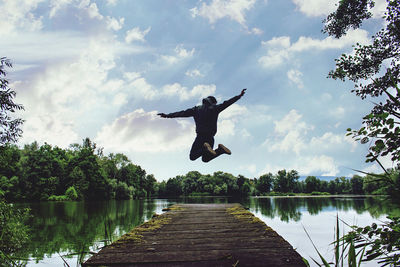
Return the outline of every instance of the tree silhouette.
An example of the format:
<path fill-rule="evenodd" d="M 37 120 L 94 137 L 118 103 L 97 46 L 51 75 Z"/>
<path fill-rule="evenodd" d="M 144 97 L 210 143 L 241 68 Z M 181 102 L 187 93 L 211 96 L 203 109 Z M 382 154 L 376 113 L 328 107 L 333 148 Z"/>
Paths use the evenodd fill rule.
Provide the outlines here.
<path fill-rule="evenodd" d="M 22 135 L 22 131 L 20 128 L 24 120 L 17 118 L 13 118 L 10 113 L 14 113 L 16 111 L 24 109 L 22 105 L 14 103 L 14 99 L 17 93 L 9 87 L 9 82 L 6 78 L 6 74 L 5 68 L 7 67 L 11 68 L 12 64 L 10 60 L 5 57 L 1 57 L 0 60 L 0 145 L 12 142 L 16 142 L 18 138 Z"/>

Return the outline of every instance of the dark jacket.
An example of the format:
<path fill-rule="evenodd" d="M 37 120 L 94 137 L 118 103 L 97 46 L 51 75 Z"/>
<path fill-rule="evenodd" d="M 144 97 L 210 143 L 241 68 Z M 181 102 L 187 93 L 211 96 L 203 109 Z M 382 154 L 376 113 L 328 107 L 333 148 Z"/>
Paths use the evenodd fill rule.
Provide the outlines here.
<path fill-rule="evenodd" d="M 217 131 L 217 121 L 219 113 L 234 103 L 242 97 L 239 95 L 227 100 L 220 104 L 212 104 L 207 101 L 203 101 L 203 105 L 194 107 L 189 109 L 177 112 L 166 114 L 167 118 L 184 117 L 194 117 L 195 122 L 196 126 L 196 134 L 210 135 L 214 136 Z"/>

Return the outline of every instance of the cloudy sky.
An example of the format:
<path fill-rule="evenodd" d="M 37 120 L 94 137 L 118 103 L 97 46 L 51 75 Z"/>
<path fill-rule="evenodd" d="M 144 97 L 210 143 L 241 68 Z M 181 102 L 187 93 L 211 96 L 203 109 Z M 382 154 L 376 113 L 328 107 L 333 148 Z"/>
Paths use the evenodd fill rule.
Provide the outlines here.
<path fill-rule="evenodd" d="M 373 171 L 379 170 L 376 166 L 364 163 L 368 146 L 355 143 L 351 138 L 345 137 L 346 129 L 360 127 L 361 119 L 371 108 L 369 101 L 363 101 L 351 93 L 352 84 L 326 78 L 329 71 L 334 68 L 334 59 L 345 53 L 351 53 L 353 44 L 370 42 L 372 34 L 382 27 L 381 15 L 385 8 L 383 0 L 378 1 L 374 10 L 374 19 L 365 23 L 361 29 L 351 31 L 341 39 L 334 39 L 322 33 L 322 20 L 335 9 L 335 0 L 142 0 L 0 0 L 0 27 L 2 56 L 7 56 L 14 63 L 8 74 L 12 87 L 17 93 L 17 101 L 26 107 L 21 116 L 26 120 L 20 145 L 37 141 L 41 144 L 45 142 L 65 148 L 88 137 L 104 148 L 105 153 L 122 152 L 160 181 L 194 170 L 207 174 L 219 170 L 252 178 L 267 172 L 275 173 L 281 169 L 295 169 L 302 175 L 320 175 L 347 176 L 353 174 L 352 168 Z M 223 143 L 233 151 L 231 156 L 224 155 L 208 164 L 189 160 L 189 151 L 195 136 L 193 118 L 161 119 L 155 114 L 174 112 L 198 105 L 205 96 L 212 95 L 222 101 L 239 94 L 242 88 L 249 88 L 244 97 L 220 114 L 216 144 Z"/>

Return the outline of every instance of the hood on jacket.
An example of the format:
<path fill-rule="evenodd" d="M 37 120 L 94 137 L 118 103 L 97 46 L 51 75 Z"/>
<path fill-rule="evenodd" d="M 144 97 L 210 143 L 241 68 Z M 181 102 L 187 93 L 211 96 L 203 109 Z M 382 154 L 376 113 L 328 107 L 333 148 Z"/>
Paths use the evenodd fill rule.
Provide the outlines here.
<path fill-rule="evenodd" d="M 208 105 L 215 105 L 217 102 L 216 98 L 213 96 L 208 96 L 208 97 L 203 99 L 202 102 L 203 104 Z"/>

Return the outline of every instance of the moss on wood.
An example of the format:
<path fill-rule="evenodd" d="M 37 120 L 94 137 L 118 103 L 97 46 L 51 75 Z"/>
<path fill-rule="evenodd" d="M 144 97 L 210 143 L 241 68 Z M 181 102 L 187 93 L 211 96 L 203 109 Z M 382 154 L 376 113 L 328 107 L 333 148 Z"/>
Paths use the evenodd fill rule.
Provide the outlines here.
<path fill-rule="evenodd" d="M 153 216 L 151 220 L 142 224 L 142 225 L 138 226 L 128 233 L 127 233 L 120 237 L 120 238 L 110 245 L 110 247 L 118 247 L 123 244 L 130 242 L 139 243 L 143 242 L 143 234 L 146 232 L 150 232 L 155 231 L 162 227 L 162 226 L 167 224 L 171 222 L 171 214 L 165 213 L 165 214 Z M 169 207 L 169 211 L 177 211 L 184 210 L 184 208 L 178 205 L 174 205 Z"/>
<path fill-rule="evenodd" d="M 249 211 L 244 208 L 240 205 L 235 205 L 235 206 L 231 208 L 227 208 L 227 212 L 232 215 L 236 218 L 240 220 L 244 220 L 249 222 L 252 223 L 258 223 L 264 225 L 266 224 L 261 220 L 255 216 Z"/>

